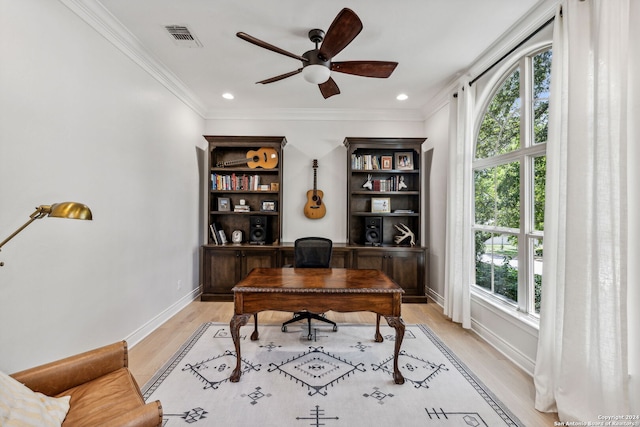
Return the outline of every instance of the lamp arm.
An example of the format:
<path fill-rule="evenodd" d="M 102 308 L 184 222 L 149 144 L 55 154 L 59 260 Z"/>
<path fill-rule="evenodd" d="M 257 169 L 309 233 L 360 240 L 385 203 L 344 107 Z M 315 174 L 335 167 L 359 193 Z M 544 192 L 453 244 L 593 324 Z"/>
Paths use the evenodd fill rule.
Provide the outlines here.
<path fill-rule="evenodd" d="M 26 223 L 20 227 L 4 240 L 0 244 L 0 248 L 3 246 L 24 229 L 34 221 L 41 218 L 45 217 L 51 210 L 50 206 L 43 205 L 36 208 L 36 211 L 30 215 L 30 219 Z"/>

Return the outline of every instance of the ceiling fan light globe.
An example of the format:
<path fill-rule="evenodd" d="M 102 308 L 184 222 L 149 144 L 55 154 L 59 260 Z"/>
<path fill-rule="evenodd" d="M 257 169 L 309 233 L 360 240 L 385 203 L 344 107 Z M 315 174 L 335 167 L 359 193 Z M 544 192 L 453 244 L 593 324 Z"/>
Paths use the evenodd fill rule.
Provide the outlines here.
<path fill-rule="evenodd" d="M 317 64 L 312 64 L 304 67 L 302 71 L 303 76 L 305 80 L 311 83 L 316 84 L 320 84 L 326 82 L 330 77 L 331 72 L 329 68 L 325 66 Z"/>

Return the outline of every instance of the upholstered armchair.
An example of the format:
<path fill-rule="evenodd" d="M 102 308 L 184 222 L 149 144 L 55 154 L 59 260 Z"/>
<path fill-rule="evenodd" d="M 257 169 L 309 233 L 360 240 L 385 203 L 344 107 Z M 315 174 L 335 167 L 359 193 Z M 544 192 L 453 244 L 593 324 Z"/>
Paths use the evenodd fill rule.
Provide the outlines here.
<path fill-rule="evenodd" d="M 162 422 L 162 408 L 159 401 L 145 404 L 139 387 L 128 368 L 128 356 L 127 343 L 123 341 L 13 374 L 11 376 L 32 390 L 53 397 L 71 396 L 69 403 L 70 407 L 62 426 L 159 426 Z"/>

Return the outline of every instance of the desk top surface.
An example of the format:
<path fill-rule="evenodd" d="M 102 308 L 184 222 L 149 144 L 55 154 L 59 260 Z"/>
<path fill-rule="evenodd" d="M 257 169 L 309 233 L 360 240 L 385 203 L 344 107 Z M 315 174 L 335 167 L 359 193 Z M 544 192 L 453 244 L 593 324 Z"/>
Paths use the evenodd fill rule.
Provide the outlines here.
<path fill-rule="evenodd" d="M 376 292 L 391 293 L 403 293 L 403 289 L 380 270 L 366 269 L 318 268 L 255 268 L 233 288 L 233 292 L 283 292 L 356 293 Z"/>

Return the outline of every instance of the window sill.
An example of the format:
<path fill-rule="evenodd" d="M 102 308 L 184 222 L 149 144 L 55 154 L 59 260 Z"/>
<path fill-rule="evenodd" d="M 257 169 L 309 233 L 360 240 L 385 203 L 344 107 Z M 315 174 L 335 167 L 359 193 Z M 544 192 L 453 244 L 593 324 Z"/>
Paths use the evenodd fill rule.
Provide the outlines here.
<path fill-rule="evenodd" d="M 512 322 L 515 321 L 535 331 L 534 333 L 537 337 L 537 333 L 539 330 L 539 318 L 533 316 L 527 313 L 520 312 L 514 304 L 506 302 L 492 295 L 480 287 L 475 285 L 471 285 L 471 297 L 479 302 L 486 307 L 507 320 Z"/>

